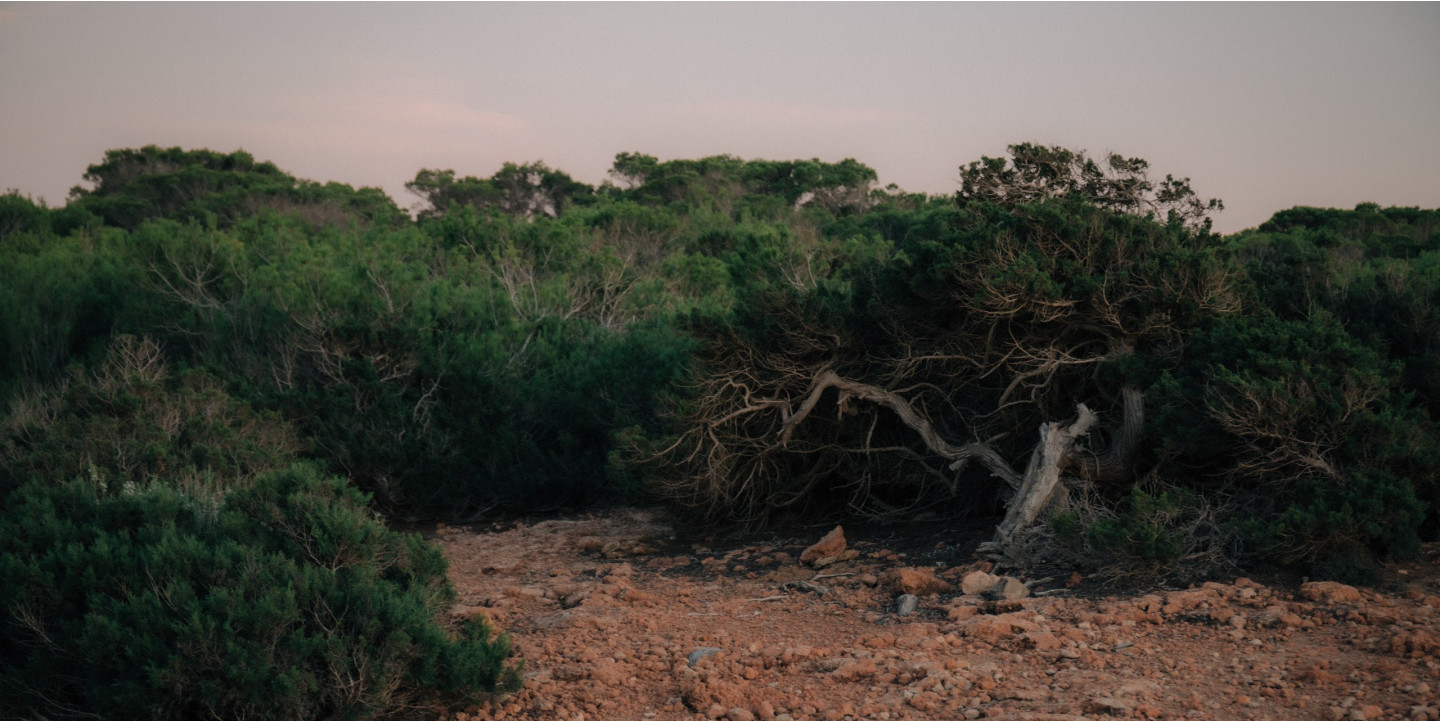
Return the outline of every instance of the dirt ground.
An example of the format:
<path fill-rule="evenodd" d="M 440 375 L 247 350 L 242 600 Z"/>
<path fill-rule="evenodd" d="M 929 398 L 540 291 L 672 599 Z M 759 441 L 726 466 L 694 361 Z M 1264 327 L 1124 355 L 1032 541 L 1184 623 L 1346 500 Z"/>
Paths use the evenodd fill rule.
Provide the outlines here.
<path fill-rule="evenodd" d="M 450 560 L 450 572 L 461 597 L 456 616 L 486 615 L 509 634 L 524 665 L 524 690 L 456 715 L 460 719 L 1311 719 L 1440 719 L 1440 547 L 1428 546 L 1421 561 L 1389 568 L 1379 591 L 1335 584 L 1233 579 L 1182 589 L 1145 590 L 1105 597 L 1081 579 L 1027 580 L 1032 597 L 994 601 L 955 588 L 971 573 L 989 569 L 971 555 L 978 529 L 850 529 L 843 552 L 831 547 L 816 567 L 799 559 L 828 529 L 797 529 L 794 536 L 688 542 L 660 512 L 624 509 L 509 526 L 433 529 Z M 898 607 L 904 592 L 914 592 L 919 606 L 904 616 Z"/>

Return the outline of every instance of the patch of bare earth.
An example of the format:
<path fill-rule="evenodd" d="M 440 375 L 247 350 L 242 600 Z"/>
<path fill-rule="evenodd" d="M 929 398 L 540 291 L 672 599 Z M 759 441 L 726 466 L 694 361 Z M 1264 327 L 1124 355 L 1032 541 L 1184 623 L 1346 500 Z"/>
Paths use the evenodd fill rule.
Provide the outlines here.
<path fill-rule="evenodd" d="M 1028 584 L 1035 597 L 990 601 L 959 589 L 967 573 L 986 569 L 965 551 L 928 539 L 924 548 L 857 533 L 804 565 L 799 559 L 824 530 L 799 538 L 710 546 L 679 544 L 667 517 L 654 511 L 620 510 L 598 515 L 549 520 L 500 531 L 437 528 L 461 600 L 456 616 L 486 615 L 510 634 L 525 665 L 523 690 L 456 715 L 461 719 L 972 719 L 977 718 L 1440 719 L 1440 548 L 1428 547 L 1423 561 L 1390 569 L 1386 593 L 1334 584 L 1270 587 L 1245 579 L 1153 593 L 1100 597 L 1065 588 L 1065 580 Z M 901 617 L 898 606 L 907 591 L 915 593 L 916 610 Z"/>

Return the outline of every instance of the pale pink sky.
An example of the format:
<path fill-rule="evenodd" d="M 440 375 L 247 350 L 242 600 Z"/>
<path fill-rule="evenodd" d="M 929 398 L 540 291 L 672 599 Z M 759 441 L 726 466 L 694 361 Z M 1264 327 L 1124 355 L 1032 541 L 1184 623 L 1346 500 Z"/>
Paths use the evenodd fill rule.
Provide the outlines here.
<path fill-rule="evenodd" d="M 1293 205 L 1351 207 L 1363 201 L 1435 208 L 1440 199 L 1440 4 L 1056 4 L 826 3 L 778 4 L 540 4 L 0 3 L 0 189 L 14 188 L 57 205 L 107 149 L 151 144 L 248 151 L 302 178 L 382 187 L 407 208 L 418 202 L 402 186 L 425 166 L 487 177 L 506 161 L 541 161 L 598 185 L 617 152 L 638 151 L 668 159 L 727 153 L 749 158 L 857 158 L 908 191 L 953 193 L 958 166 L 1023 140 L 1147 158 L 1158 172 L 1191 177 L 1198 192 L 1226 200 L 1216 228 L 1239 231 Z"/>

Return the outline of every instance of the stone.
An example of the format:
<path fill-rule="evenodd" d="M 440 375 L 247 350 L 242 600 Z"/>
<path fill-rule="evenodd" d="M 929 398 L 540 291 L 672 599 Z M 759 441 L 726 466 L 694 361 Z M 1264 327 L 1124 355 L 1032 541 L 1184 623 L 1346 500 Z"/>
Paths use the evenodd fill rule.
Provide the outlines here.
<path fill-rule="evenodd" d="M 897 599 L 897 614 L 903 617 L 914 613 L 918 605 L 918 597 L 913 594 L 901 594 Z"/>
<path fill-rule="evenodd" d="M 1085 707 L 1086 712 L 1093 714 L 1107 714 L 1119 716 L 1126 716 L 1136 704 L 1128 698 L 1105 695 L 1097 695 L 1087 701 Z"/>
<path fill-rule="evenodd" d="M 1257 627 L 1272 627 L 1283 623 L 1281 620 L 1288 614 L 1288 609 L 1282 605 L 1271 605 L 1252 615 L 1251 618 Z"/>
<path fill-rule="evenodd" d="M 1359 590 L 1351 586 L 1336 582 L 1307 582 L 1300 587 L 1300 595 L 1304 598 L 1313 602 L 1331 604 L 1357 604 L 1362 603 L 1364 599 Z"/>
<path fill-rule="evenodd" d="M 757 719 L 754 714 L 749 710 L 741 707 L 735 707 L 728 710 L 725 715 L 728 720 L 739 722 L 752 722 Z"/>
<path fill-rule="evenodd" d="M 961 623 L 958 631 L 967 637 L 978 639 L 991 643 L 1014 636 L 1018 632 L 1027 632 L 1036 629 L 1037 625 L 1033 622 L 1016 613 L 993 615 L 982 615 Z"/>
<path fill-rule="evenodd" d="M 632 676 L 628 667 L 613 661 L 601 660 L 592 664 L 588 671 L 588 677 L 607 686 L 616 687 L 621 685 Z"/>
<path fill-rule="evenodd" d="M 1158 595 L 1152 594 L 1143 596 L 1135 601 L 1135 606 L 1139 609 L 1147 613 L 1160 613 L 1164 606 L 1165 602 L 1163 598 Z"/>
<path fill-rule="evenodd" d="M 701 647 L 691 652 L 687 657 L 687 664 L 692 667 L 696 665 L 701 660 L 705 658 L 719 653 L 723 651 L 721 648 L 711 647 Z"/>
<path fill-rule="evenodd" d="M 1022 599 L 1029 596 L 1031 590 L 1017 578 L 1005 576 L 1000 578 L 997 584 L 989 591 L 988 596 L 993 599 L 1000 600 L 1013 600 Z"/>
<path fill-rule="evenodd" d="M 874 676 L 878 671 L 878 667 L 873 657 L 845 662 L 829 675 L 837 681 L 852 681 L 864 677 Z"/>
<path fill-rule="evenodd" d="M 880 583 L 902 594 L 912 594 L 918 596 L 926 596 L 932 594 L 949 592 L 954 590 L 954 586 L 937 577 L 933 570 L 927 569 L 906 567 L 887 570 L 880 578 Z"/>
<path fill-rule="evenodd" d="M 1048 701 L 1051 696 L 1051 692 L 1048 688 L 1042 687 L 1019 687 L 995 695 L 995 699 L 1006 700 L 1015 700 L 1027 702 L 1041 702 Z"/>
<path fill-rule="evenodd" d="M 973 617 L 979 612 L 979 608 L 973 605 L 965 604 L 950 606 L 947 610 L 947 616 L 950 620 L 959 622 L 967 620 Z"/>
<path fill-rule="evenodd" d="M 982 595 L 987 593 L 1000 582 L 1000 577 L 981 571 L 974 571 L 963 575 L 961 582 L 961 590 L 964 595 Z"/>
<path fill-rule="evenodd" d="M 1059 649 L 1063 643 L 1051 632 L 1042 630 L 1036 630 L 1023 634 L 1022 638 L 1037 650 L 1044 651 Z"/>
<path fill-rule="evenodd" d="M 817 561 L 828 558 L 837 557 L 845 551 L 847 545 L 842 526 L 837 526 L 818 541 L 806 549 L 801 553 L 800 560 L 801 564 L 812 564 Z"/>
<path fill-rule="evenodd" d="M 1116 687 L 1113 693 L 1116 696 L 1150 698 L 1160 694 L 1162 690 L 1161 685 L 1148 680 L 1131 680 Z"/>

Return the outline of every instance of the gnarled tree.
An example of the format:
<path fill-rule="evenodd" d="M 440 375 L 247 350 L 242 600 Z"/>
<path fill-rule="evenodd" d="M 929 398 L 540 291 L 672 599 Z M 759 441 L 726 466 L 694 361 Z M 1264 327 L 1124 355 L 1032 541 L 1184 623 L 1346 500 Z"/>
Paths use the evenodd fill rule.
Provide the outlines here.
<path fill-rule="evenodd" d="M 1128 489 L 1137 475 L 1145 406 L 1140 379 L 1176 361 L 1189 329 L 1201 318 L 1234 309 L 1225 267 L 1216 256 L 1208 226 L 1180 212 L 1158 222 L 1146 203 L 1195 208 L 1190 192 L 1167 179 L 1157 200 L 1140 161 L 1111 158 L 1109 176 L 1081 153 L 1014 145 L 1011 166 L 991 159 L 969 166 L 956 206 L 895 237 L 895 253 L 809 290 L 778 291 L 754 301 L 749 319 L 698 331 L 710 341 L 672 436 L 648 450 L 655 481 L 667 495 L 705 515 L 755 523 L 778 511 L 843 503 L 856 513 L 887 515 L 957 500 L 983 508 L 998 494 L 1010 501 L 996 539 L 1003 550 L 1012 534 L 1034 522 L 1072 484 L 1096 484 Z M 1114 201 L 1123 192 L 1136 201 Z"/>

